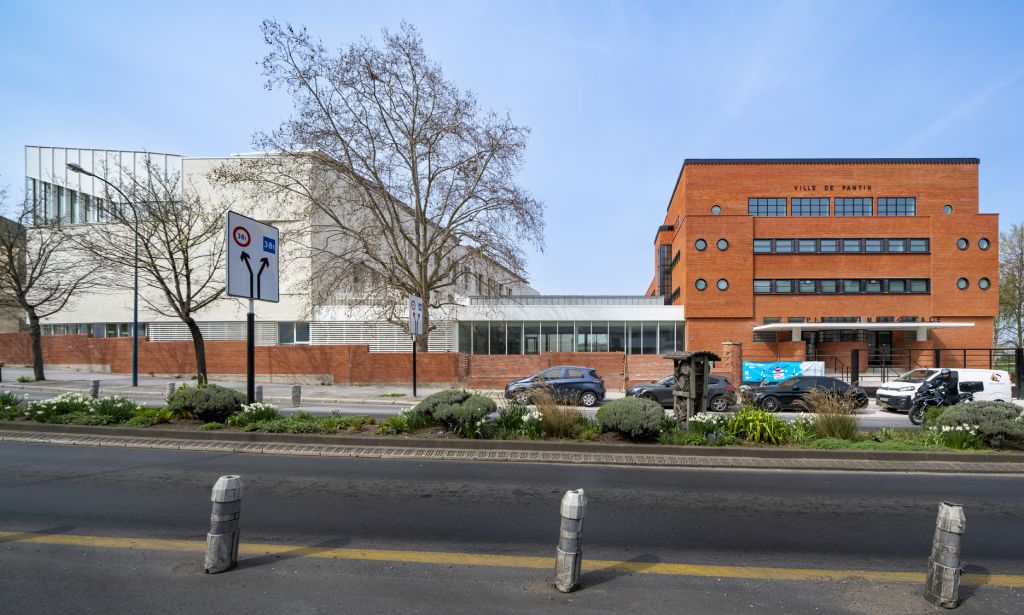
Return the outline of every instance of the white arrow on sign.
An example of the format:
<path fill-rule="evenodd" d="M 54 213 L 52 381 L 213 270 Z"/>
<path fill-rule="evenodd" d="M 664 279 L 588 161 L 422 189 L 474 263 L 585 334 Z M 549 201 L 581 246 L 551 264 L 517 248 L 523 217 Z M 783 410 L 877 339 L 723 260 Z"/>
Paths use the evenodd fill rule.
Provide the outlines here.
<path fill-rule="evenodd" d="M 423 301 L 420 297 L 410 296 L 408 305 L 409 309 L 408 317 L 409 327 L 409 331 L 411 335 L 421 335 L 424 333 L 423 328 L 423 321 L 424 305 Z"/>

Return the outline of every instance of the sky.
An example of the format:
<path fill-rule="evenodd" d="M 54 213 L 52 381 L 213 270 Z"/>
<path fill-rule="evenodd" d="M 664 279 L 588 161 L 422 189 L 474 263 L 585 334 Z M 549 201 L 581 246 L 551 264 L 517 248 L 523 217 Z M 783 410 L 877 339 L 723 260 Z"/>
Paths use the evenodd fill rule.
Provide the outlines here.
<path fill-rule="evenodd" d="M 999 213 L 1001 228 L 1024 221 L 1024 204 L 1018 187 L 1024 175 L 1024 2 L 880 1 L 706 2 L 578 1 L 472 1 L 192 2 L 73 2 L 5 0 L 0 9 L 0 180 L 14 195 L 23 189 L 25 145 L 141 150 L 196 156 L 219 156 L 251 150 L 253 133 L 274 128 L 293 111 L 286 93 L 266 90 L 259 64 L 266 50 L 258 27 L 268 17 L 304 26 L 334 49 L 366 37 L 377 42 L 382 29 L 396 30 L 404 19 L 419 28 L 428 53 L 460 88 L 473 91 L 483 107 L 503 112 L 532 131 L 519 182 L 546 205 L 546 250 L 529 254 L 529 279 L 534 288 L 545 294 L 643 294 L 654 274 L 654 237 L 684 158 L 864 157 L 979 157 L 981 212 Z"/>

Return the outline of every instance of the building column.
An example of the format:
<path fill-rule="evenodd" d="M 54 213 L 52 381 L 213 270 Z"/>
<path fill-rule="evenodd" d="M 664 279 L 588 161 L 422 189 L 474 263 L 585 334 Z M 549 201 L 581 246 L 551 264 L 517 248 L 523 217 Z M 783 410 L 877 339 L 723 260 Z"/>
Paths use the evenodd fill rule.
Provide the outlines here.
<path fill-rule="evenodd" d="M 742 343 L 727 341 L 722 344 L 723 349 L 722 356 L 722 370 L 717 370 L 725 372 L 732 383 L 737 387 L 743 382 L 742 377 L 742 365 L 743 361 L 742 348 Z"/>

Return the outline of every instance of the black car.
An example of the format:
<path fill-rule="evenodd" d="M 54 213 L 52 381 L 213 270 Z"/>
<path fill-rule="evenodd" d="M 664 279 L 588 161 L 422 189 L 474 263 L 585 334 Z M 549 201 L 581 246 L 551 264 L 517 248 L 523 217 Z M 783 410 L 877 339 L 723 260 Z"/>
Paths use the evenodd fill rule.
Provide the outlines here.
<path fill-rule="evenodd" d="M 532 402 L 532 391 L 543 388 L 549 389 L 557 400 L 570 403 L 578 403 L 587 407 L 593 407 L 605 398 L 604 381 L 593 368 L 574 366 L 560 366 L 550 368 L 528 377 L 516 380 L 506 385 L 504 393 L 506 398 L 515 400 L 519 403 L 526 404 Z"/>
<path fill-rule="evenodd" d="M 669 376 L 658 381 L 646 384 L 635 385 L 626 389 L 626 396 L 633 396 L 657 401 L 665 408 L 673 408 L 673 377 Z M 727 378 L 711 374 L 709 378 L 708 390 L 709 396 L 708 409 L 717 412 L 724 412 L 736 404 L 736 390 Z"/>
<path fill-rule="evenodd" d="M 868 397 L 864 390 L 858 387 L 854 387 L 843 381 L 835 378 L 818 376 L 800 376 L 790 378 L 777 384 L 756 389 L 754 400 L 755 406 L 770 412 L 795 409 L 795 404 L 807 392 L 813 389 L 822 389 L 842 395 L 850 392 L 857 398 L 857 407 L 862 408 L 868 405 Z"/>

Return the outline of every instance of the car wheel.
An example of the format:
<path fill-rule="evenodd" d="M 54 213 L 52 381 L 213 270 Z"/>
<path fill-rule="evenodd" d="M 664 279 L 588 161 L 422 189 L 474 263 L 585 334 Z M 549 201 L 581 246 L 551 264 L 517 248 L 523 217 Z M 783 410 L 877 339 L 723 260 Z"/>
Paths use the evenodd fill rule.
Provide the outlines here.
<path fill-rule="evenodd" d="M 597 395 L 591 391 L 587 391 L 582 393 L 579 399 L 581 405 L 585 407 L 592 407 L 596 405 L 598 400 Z"/>
<path fill-rule="evenodd" d="M 647 399 L 653 401 L 658 401 L 657 397 L 654 393 L 648 392 L 647 392 L 637 396 L 643 399 Z"/>
<path fill-rule="evenodd" d="M 760 408 L 768 412 L 773 413 L 778 412 L 781 408 L 781 403 L 777 397 L 773 396 L 767 396 L 761 400 L 760 404 Z"/>
<path fill-rule="evenodd" d="M 716 412 L 724 412 L 728 410 L 729 406 L 728 400 L 723 396 L 717 396 L 710 401 L 709 406 L 709 410 Z"/>
<path fill-rule="evenodd" d="M 520 391 L 515 393 L 513 397 L 515 402 L 521 405 L 527 405 L 531 402 L 530 395 L 525 391 Z"/>

